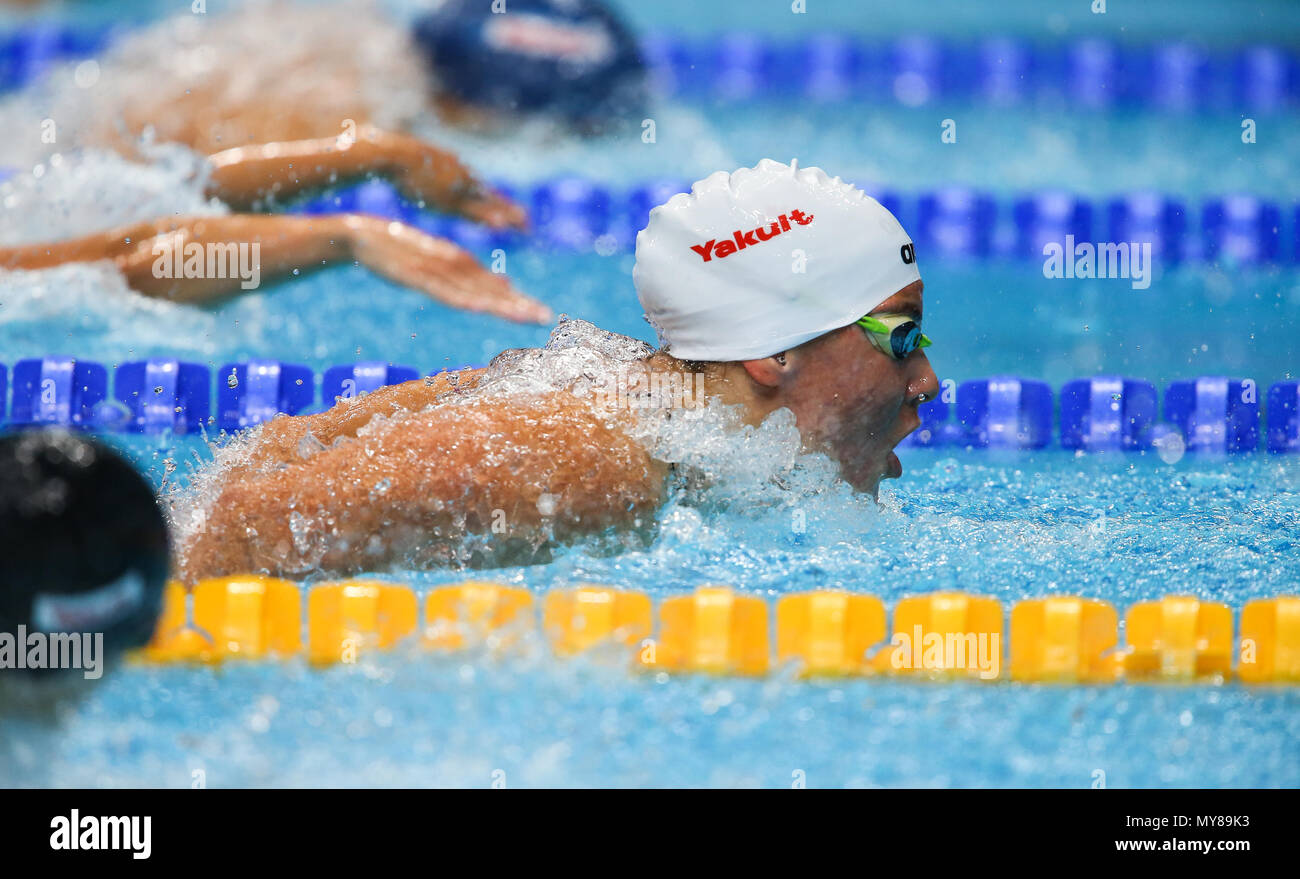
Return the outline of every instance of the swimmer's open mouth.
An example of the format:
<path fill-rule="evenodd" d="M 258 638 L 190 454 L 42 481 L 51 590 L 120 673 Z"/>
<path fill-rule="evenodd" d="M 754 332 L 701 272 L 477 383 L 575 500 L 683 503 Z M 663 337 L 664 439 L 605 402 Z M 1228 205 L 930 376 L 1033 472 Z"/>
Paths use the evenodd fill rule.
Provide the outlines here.
<path fill-rule="evenodd" d="M 900 460 L 895 452 L 891 450 L 887 458 L 886 463 L 884 478 L 900 478 L 903 472 L 903 468 Z M 906 429 L 894 443 L 892 448 L 896 448 L 899 444 L 921 426 L 921 421 L 918 415 L 913 411 L 913 423 Z"/>

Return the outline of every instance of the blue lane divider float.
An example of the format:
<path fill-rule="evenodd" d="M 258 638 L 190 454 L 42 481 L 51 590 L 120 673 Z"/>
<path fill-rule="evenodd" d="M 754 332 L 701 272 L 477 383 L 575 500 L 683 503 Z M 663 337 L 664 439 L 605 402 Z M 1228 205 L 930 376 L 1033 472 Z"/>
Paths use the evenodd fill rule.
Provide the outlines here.
<path fill-rule="evenodd" d="M 1300 453 L 1300 382 L 1294 381 L 1277 382 L 1269 389 L 1266 405 L 1267 418 L 1266 425 L 1266 440 L 1268 451 L 1278 453 Z"/>
<path fill-rule="evenodd" d="M 169 431 L 179 434 L 201 433 L 206 427 L 210 413 L 211 377 L 207 366 L 170 359 L 152 359 L 122 363 L 115 371 L 114 396 L 126 406 L 130 414 L 126 423 L 128 432 L 153 434 Z"/>
<path fill-rule="evenodd" d="M 611 194 L 605 187 L 582 178 L 566 177 L 542 183 L 533 189 L 529 206 L 531 220 L 546 243 L 559 248 L 575 250 L 589 250 L 597 238 L 607 233 L 611 224 Z"/>
<path fill-rule="evenodd" d="M 1153 259 L 1173 264 L 1192 259 L 1237 266 L 1274 264 L 1290 259 L 1300 261 L 1300 205 L 1293 211 L 1293 247 L 1281 248 L 1281 208 L 1277 203 L 1241 193 L 1209 199 L 1193 211 L 1185 202 L 1158 193 L 1140 192 L 1094 201 L 1061 190 L 1022 194 L 1001 202 L 988 192 L 954 185 L 907 195 L 867 183 L 860 185 L 900 219 L 926 257 L 963 258 L 1013 257 L 1041 262 L 1044 245 L 1095 242 L 1151 243 Z M 480 252 L 499 247 L 536 247 L 606 254 L 630 251 L 652 208 L 689 189 L 689 183 L 678 180 L 656 180 L 616 189 L 580 178 L 567 177 L 539 182 L 527 188 L 496 184 L 531 210 L 531 233 L 489 229 L 477 223 L 422 210 L 400 196 L 387 181 L 372 180 L 300 203 L 290 209 L 299 213 L 359 212 L 402 221 Z"/>
<path fill-rule="evenodd" d="M 1054 420 L 1059 411 L 1059 443 L 1062 448 L 1089 452 L 1149 450 L 1162 439 L 1177 433 L 1189 453 L 1250 453 L 1260 448 L 1260 405 L 1254 380 L 1208 376 L 1169 383 L 1163 396 L 1163 422 L 1155 384 L 1139 379 L 1117 376 L 1097 376 L 1065 382 L 1056 405 L 1052 389 L 1043 381 L 1013 376 L 996 376 L 957 384 L 952 402 L 943 395 L 920 406 L 921 426 L 903 442 L 905 446 L 1011 449 L 1043 449 L 1052 443 Z M 214 421 L 220 431 L 234 432 L 284 414 L 306 414 L 328 408 L 343 399 L 421 377 L 417 369 L 374 361 L 338 365 L 324 370 L 318 404 L 311 368 L 268 359 L 222 365 L 213 376 L 205 366 L 168 359 L 125 362 L 115 369 L 114 398 L 124 404 L 128 417 L 105 412 L 109 373 L 102 364 L 66 357 L 19 360 L 12 369 L 13 400 L 8 426 L 52 424 L 107 431 L 188 434 L 207 432 Z M 1265 446 L 1272 453 L 1300 453 L 1300 381 L 1276 381 L 1266 393 Z M 8 372 L 0 363 L 0 418 L 3 422 Z M 209 417 L 212 379 L 216 383 L 217 417 Z M 441 366 L 424 374 L 434 376 L 449 370 Z"/>
<path fill-rule="evenodd" d="M 1059 191 L 1047 191 L 1029 196 L 1017 198 L 1012 205 L 1013 216 L 1017 232 L 1017 255 L 1029 259 L 1041 259 L 1045 243 L 1063 244 L 1069 238 L 1076 242 L 1092 242 L 1093 209 L 1090 203 L 1070 193 Z"/>
<path fill-rule="evenodd" d="M 1155 386 L 1148 382 L 1115 376 L 1104 376 L 1067 382 L 1062 388 L 1060 402 L 1060 443 L 1063 448 L 1091 451 L 1114 450 L 1143 450 L 1151 447 L 1151 428 L 1158 419 L 1157 394 Z"/>
<path fill-rule="evenodd" d="M 1245 195 L 1237 195 L 1208 201 L 1203 206 L 1202 225 L 1206 259 L 1210 261 L 1222 260 L 1231 264 L 1276 262 L 1279 252 L 1280 212 L 1276 204 Z M 1300 251 L 1296 255 L 1300 260 Z"/>
<path fill-rule="evenodd" d="M 114 29 L 91 30 L 81 27 L 67 28 L 54 24 L 40 23 L 0 35 L 0 91 L 18 87 L 39 77 L 53 65 L 63 60 L 93 56 L 104 48 L 114 36 Z"/>
<path fill-rule="evenodd" d="M 925 251 L 963 256 L 984 257 L 990 255 L 997 208 L 992 196 L 963 187 L 948 187 L 936 191 L 922 194 L 917 201 L 917 220 L 914 234 L 917 245 Z"/>
<path fill-rule="evenodd" d="M 218 427 L 222 430 L 233 432 L 271 419 L 281 413 L 293 415 L 302 413 L 310 407 L 315 397 L 314 377 L 311 369 L 305 366 L 260 359 L 238 364 L 226 363 L 218 371 L 217 390 Z"/>
<path fill-rule="evenodd" d="M 1164 400 L 1165 420 L 1178 428 L 1185 440 L 1188 450 L 1207 452 L 1245 452 L 1257 450 L 1259 442 L 1259 405 L 1253 380 L 1222 377 L 1201 377 L 1193 380 L 1172 382 L 1167 389 Z"/>
<path fill-rule="evenodd" d="M 13 402 L 11 412 L 11 422 L 18 425 L 60 424 L 75 427 L 92 427 L 97 406 L 107 398 L 107 371 L 102 364 L 60 356 L 50 356 L 45 358 L 19 360 L 13 367 Z"/>
<path fill-rule="evenodd" d="M 1180 262 L 1187 257 L 1187 226 L 1186 209 L 1182 202 L 1157 193 L 1139 192 L 1116 198 L 1110 201 L 1107 207 L 1108 227 L 1108 240 L 1114 242 L 1151 242 L 1153 258 L 1172 263 Z"/>
<path fill-rule="evenodd" d="M 1038 449 L 1047 446 L 1052 439 L 1053 397 L 1051 389 L 1045 382 L 1009 376 L 999 376 L 964 382 L 958 386 L 956 412 L 967 445 L 977 448 L 1001 448 Z"/>
<path fill-rule="evenodd" d="M 331 406 L 339 399 L 347 399 L 377 390 L 384 386 L 398 384 L 418 378 L 420 373 L 414 368 L 390 365 L 379 360 L 354 364 L 335 366 L 326 370 L 323 375 L 321 397 L 323 406 Z"/>

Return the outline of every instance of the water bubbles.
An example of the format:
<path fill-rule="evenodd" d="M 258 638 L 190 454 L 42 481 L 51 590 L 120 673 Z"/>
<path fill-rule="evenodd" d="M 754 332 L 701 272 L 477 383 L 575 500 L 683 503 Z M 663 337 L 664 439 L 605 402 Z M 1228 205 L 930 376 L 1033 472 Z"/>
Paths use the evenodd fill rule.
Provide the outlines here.
<path fill-rule="evenodd" d="M 596 238 L 594 242 L 594 250 L 599 256 L 606 257 L 610 256 L 617 252 L 618 248 L 618 244 L 617 240 L 613 235 L 607 234 L 603 234 Z"/>
<path fill-rule="evenodd" d="M 1164 463 L 1172 465 L 1178 462 L 1184 457 L 1186 450 L 1186 444 L 1182 435 L 1176 431 L 1170 431 L 1152 441 L 1159 457 Z"/>
<path fill-rule="evenodd" d="M 156 386 L 154 389 L 154 394 L 159 395 L 163 393 L 164 389 L 162 386 Z"/>
<path fill-rule="evenodd" d="M 74 84 L 79 88 L 88 89 L 92 87 L 100 80 L 100 68 L 98 62 L 94 59 L 88 59 L 78 64 L 73 73 Z"/>
<path fill-rule="evenodd" d="M 374 485 L 369 492 L 369 500 L 374 501 L 383 496 L 390 490 L 392 483 L 389 478 L 384 478 Z"/>
<path fill-rule="evenodd" d="M 297 453 L 300 458 L 304 460 L 308 459 L 318 452 L 325 450 L 326 446 L 316 437 L 309 430 L 299 441 L 297 447 Z"/>
<path fill-rule="evenodd" d="M 96 427 L 102 430 L 120 431 L 125 429 L 131 417 L 131 413 L 124 403 L 114 400 L 106 400 L 95 404 L 92 413 L 92 420 Z"/>
<path fill-rule="evenodd" d="M 300 512 L 294 509 L 288 517 L 290 530 L 295 551 L 301 556 L 306 556 L 310 545 L 310 524 L 305 516 Z"/>

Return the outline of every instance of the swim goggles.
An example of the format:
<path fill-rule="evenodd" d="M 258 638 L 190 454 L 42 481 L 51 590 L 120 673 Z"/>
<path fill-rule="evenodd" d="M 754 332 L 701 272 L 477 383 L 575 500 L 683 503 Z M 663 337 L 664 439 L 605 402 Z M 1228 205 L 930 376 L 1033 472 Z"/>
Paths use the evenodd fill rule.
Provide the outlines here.
<path fill-rule="evenodd" d="M 854 323 L 862 327 L 868 339 L 883 353 L 896 360 L 902 361 L 918 348 L 928 347 L 932 344 L 930 339 L 922 333 L 919 324 L 909 315 L 893 313 L 881 313 L 862 317 Z"/>

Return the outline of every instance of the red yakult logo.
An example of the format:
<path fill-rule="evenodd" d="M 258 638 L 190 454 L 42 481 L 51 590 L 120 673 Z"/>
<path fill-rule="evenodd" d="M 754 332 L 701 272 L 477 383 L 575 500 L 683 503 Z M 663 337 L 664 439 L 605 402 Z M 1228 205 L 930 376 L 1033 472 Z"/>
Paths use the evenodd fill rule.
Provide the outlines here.
<path fill-rule="evenodd" d="M 803 226 L 811 223 L 814 218 L 814 214 L 804 214 L 801 210 L 795 209 L 786 214 L 781 214 L 778 219 L 767 225 L 748 230 L 735 230 L 730 238 L 720 241 L 713 239 L 701 245 L 691 245 L 691 249 L 702 257 L 707 264 L 713 257 L 724 258 L 749 246 L 755 246 L 792 229 L 791 221 Z"/>

